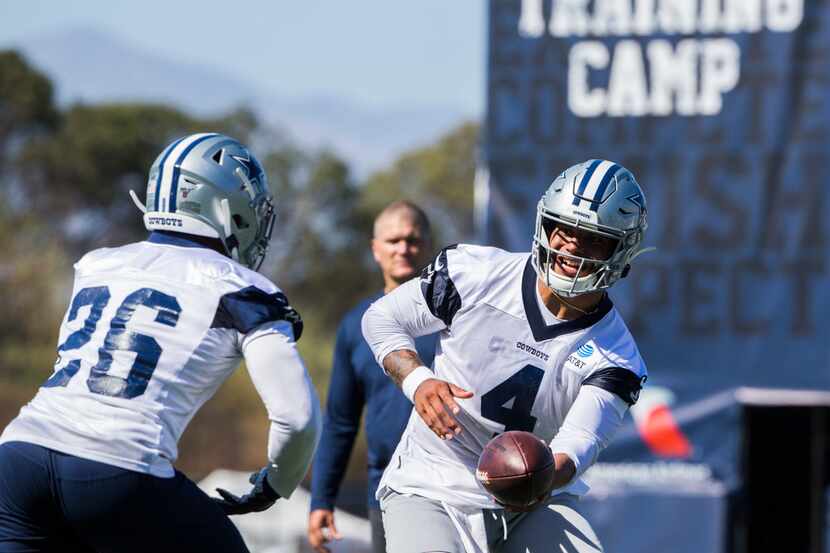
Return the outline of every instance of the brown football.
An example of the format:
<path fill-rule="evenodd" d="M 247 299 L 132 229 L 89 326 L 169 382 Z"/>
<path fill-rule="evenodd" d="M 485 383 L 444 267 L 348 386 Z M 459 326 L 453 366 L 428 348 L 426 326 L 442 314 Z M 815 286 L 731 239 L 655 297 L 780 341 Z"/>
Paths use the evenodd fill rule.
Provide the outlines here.
<path fill-rule="evenodd" d="M 552 485 L 555 469 L 553 454 L 548 446 L 542 440 L 531 433 L 522 431 L 508 431 L 494 437 L 486 445 L 479 458 L 476 474 L 477 479 L 488 492 L 501 504 L 519 509 L 533 505 Z"/>

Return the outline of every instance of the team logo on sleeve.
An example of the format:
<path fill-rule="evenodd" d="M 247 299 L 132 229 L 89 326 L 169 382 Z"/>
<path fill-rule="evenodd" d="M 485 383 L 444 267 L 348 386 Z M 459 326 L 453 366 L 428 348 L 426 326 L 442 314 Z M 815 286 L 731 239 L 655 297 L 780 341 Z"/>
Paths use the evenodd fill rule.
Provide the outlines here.
<path fill-rule="evenodd" d="M 421 280 L 428 282 L 432 280 L 436 272 L 442 269 L 441 261 L 440 257 L 432 262 L 423 269 L 420 276 Z"/>
<path fill-rule="evenodd" d="M 631 404 L 636 404 L 639 399 L 642 388 L 645 384 L 647 380 L 647 375 L 643 375 L 645 376 L 640 377 L 640 387 L 637 389 L 630 392 Z"/>

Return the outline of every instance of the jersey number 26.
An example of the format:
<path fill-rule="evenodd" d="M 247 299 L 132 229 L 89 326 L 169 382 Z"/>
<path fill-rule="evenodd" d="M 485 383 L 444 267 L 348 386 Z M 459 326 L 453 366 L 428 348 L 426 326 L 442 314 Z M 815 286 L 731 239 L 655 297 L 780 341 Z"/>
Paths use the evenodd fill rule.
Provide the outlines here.
<path fill-rule="evenodd" d="M 150 288 L 142 288 L 127 295 L 117 310 L 102 345 L 98 350 L 98 363 L 91 368 L 86 384 L 91 392 L 107 396 L 131 399 L 143 394 L 156 367 L 162 350 L 155 338 L 128 330 L 127 326 L 137 307 L 143 306 L 156 311 L 155 323 L 175 328 L 182 310 L 176 298 Z M 77 350 L 88 343 L 97 326 L 104 309 L 111 299 L 109 288 L 104 286 L 82 288 L 73 298 L 66 322 L 76 320 L 80 308 L 90 305 L 90 311 L 82 328 L 70 334 L 58 348 L 59 356 L 72 350 Z M 74 359 L 44 382 L 43 387 L 65 387 L 81 366 L 81 359 Z M 109 375 L 115 351 L 135 352 L 135 359 L 126 378 Z"/>

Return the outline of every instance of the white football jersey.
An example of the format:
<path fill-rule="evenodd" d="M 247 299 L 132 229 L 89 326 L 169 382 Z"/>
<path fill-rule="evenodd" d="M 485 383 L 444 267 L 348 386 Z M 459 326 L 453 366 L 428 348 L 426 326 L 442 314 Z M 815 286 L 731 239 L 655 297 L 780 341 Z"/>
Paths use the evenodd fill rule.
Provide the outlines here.
<path fill-rule="evenodd" d="M 625 324 L 606 295 L 595 311 L 576 320 L 558 321 L 542 311 L 536 289 L 537 276 L 528 253 L 510 253 L 491 247 L 460 245 L 445 249 L 421 276 L 420 286 L 426 308 L 444 324 L 433 366 L 436 377 L 451 382 L 475 394 L 469 399 L 456 399 L 462 410 L 456 418 L 464 431 L 449 441 L 438 438 L 414 410 L 399 446 L 381 481 L 378 496 L 383 496 L 385 486 L 401 493 L 417 494 L 461 507 L 493 508 L 497 506 L 475 479 L 475 468 L 484 446 L 494 435 L 509 430 L 530 431 L 549 444 L 554 439 L 583 385 L 592 385 L 612 392 L 629 404 L 635 403 L 647 369 Z M 557 493 L 585 494 L 587 486 L 578 478 Z"/>
<path fill-rule="evenodd" d="M 76 456 L 162 477 L 172 477 L 178 439 L 195 413 L 239 364 L 245 341 L 264 333 L 281 332 L 299 338 L 302 323 L 279 289 L 266 278 L 214 251 L 167 233 L 153 233 L 148 241 L 90 252 L 76 263 L 73 297 L 61 327 L 55 372 L 3 432 L 0 442 L 27 441 Z"/>

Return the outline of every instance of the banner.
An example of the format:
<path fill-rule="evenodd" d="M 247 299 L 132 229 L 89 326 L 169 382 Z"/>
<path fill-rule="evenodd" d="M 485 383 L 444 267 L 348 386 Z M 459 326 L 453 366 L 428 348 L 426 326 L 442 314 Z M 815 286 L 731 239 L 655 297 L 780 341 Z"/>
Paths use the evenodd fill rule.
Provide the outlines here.
<path fill-rule="evenodd" d="M 732 390 L 741 386 L 830 389 L 830 283 L 828 261 L 830 229 L 827 175 L 830 157 L 830 5 L 824 0 L 494 0 L 490 2 L 484 173 L 482 224 L 484 241 L 513 251 L 530 250 L 537 201 L 550 182 L 567 167 L 591 158 L 608 158 L 630 169 L 646 192 L 649 226 L 644 244 L 658 249 L 635 260 L 630 275 L 610 291 L 632 332 L 649 367 L 650 379 L 633 414 L 635 423 L 601 456 L 602 461 L 673 462 L 707 467 L 714 481 L 737 485 L 740 417 Z"/>

